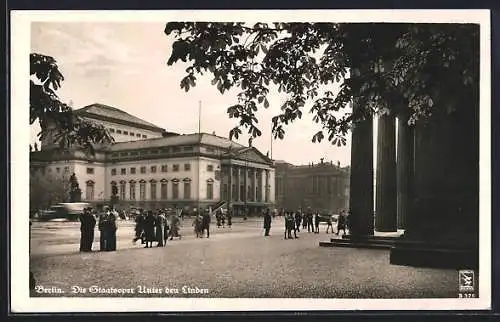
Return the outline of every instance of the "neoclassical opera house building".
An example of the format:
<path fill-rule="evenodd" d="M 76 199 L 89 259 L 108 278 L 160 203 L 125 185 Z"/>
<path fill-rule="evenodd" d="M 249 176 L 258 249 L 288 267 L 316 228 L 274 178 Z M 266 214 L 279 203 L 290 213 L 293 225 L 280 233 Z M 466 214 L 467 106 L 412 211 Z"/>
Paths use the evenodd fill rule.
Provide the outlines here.
<path fill-rule="evenodd" d="M 274 207 L 275 185 L 275 173 L 273 161 L 253 146 L 244 146 L 226 138 L 206 133 L 180 134 L 168 132 L 161 128 L 116 108 L 100 104 L 93 104 L 74 111 L 80 116 L 102 125 L 108 129 L 115 140 L 113 144 L 97 149 L 94 156 L 75 149 L 64 151 L 57 150 L 52 139 L 48 138 L 41 142 L 40 151 L 31 152 L 30 166 L 31 175 L 61 176 L 75 173 L 82 191 L 82 201 L 99 204 L 108 203 L 112 197 L 113 186 L 116 186 L 119 208 L 124 209 L 137 208 L 152 209 L 173 207 L 187 209 L 228 206 L 235 210 L 246 209 L 252 212 Z"/>

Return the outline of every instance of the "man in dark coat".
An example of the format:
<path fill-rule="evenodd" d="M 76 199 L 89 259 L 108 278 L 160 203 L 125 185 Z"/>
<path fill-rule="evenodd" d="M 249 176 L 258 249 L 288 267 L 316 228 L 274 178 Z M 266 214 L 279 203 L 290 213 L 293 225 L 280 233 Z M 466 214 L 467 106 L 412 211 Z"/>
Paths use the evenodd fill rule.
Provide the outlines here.
<path fill-rule="evenodd" d="M 137 242 L 137 240 L 142 239 L 143 241 L 142 243 L 144 243 L 143 237 L 143 226 L 144 218 L 139 210 L 136 210 L 135 217 L 135 236 L 133 239 L 133 243 Z"/>
<path fill-rule="evenodd" d="M 269 236 L 269 231 L 270 233 L 272 219 L 270 213 L 267 209 L 264 215 L 264 226 L 265 232 L 264 236 Z"/>
<path fill-rule="evenodd" d="M 210 220 L 211 222 L 210 213 L 207 211 L 206 210 L 203 214 L 202 221 L 202 226 L 205 231 L 206 229 L 207 234 L 207 238 L 209 238 L 210 234 Z"/>
<path fill-rule="evenodd" d="M 112 208 L 111 208 L 108 213 L 106 223 L 107 235 L 106 250 L 109 251 L 116 251 L 116 238 L 117 224 L 116 222 L 118 218 L 118 214 L 117 211 Z"/>
<path fill-rule="evenodd" d="M 81 232 L 80 247 L 80 252 L 92 252 L 92 246 L 94 238 L 94 232 L 96 224 L 96 221 L 94 217 L 89 208 L 85 208 L 82 214 L 80 214 L 79 219 L 81 223 L 81 227 L 80 228 Z"/>
<path fill-rule="evenodd" d="M 343 231 L 343 235 L 347 234 L 346 233 L 347 220 L 345 211 L 343 209 L 340 214 L 337 223 L 337 234 L 338 236 L 341 230 Z"/>
<path fill-rule="evenodd" d="M 108 230 L 106 220 L 107 222 L 108 211 L 106 208 L 104 212 L 99 215 L 98 228 L 100 232 L 100 251 L 106 251 L 108 247 L 107 245 L 108 237 Z"/>
<path fill-rule="evenodd" d="M 298 209 L 295 213 L 295 227 L 296 231 L 300 232 L 300 226 L 302 218 L 301 211 L 299 210 Z"/>
<path fill-rule="evenodd" d="M 307 214 L 307 226 L 308 232 L 314 232 L 313 218 L 313 214 L 310 208 L 309 207 Z"/>
<path fill-rule="evenodd" d="M 144 235 L 146 243 L 145 249 L 146 248 L 152 248 L 152 242 L 156 240 L 155 231 L 155 218 L 152 211 L 148 211 L 146 216 L 144 220 Z"/>
<path fill-rule="evenodd" d="M 232 225 L 232 212 L 229 208 L 227 211 L 226 217 L 227 215 L 227 224 L 230 229 Z"/>

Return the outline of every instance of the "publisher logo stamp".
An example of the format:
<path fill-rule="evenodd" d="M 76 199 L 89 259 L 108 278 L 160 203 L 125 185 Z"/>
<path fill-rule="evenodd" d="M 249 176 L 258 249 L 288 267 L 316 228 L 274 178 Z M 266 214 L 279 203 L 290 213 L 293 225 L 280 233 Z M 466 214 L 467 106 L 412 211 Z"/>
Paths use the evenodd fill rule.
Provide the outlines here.
<path fill-rule="evenodd" d="M 472 270 L 460 270 L 459 273 L 459 293 L 474 293 L 476 288 L 475 287 L 475 280 L 474 271 Z"/>

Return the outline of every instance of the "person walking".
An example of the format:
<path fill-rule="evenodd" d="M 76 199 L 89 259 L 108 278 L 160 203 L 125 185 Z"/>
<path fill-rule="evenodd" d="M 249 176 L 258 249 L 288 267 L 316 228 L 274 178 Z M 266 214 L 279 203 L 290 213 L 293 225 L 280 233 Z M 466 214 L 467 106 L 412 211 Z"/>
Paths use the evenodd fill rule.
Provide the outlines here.
<path fill-rule="evenodd" d="M 265 231 L 264 236 L 269 236 L 270 231 L 271 227 L 272 219 L 269 210 L 266 210 L 265 214 L 264 215 L 264 229 Z"/>
<path fill-rule="evenodd" d="M 108 229 L 107 225 L 108 213 L 108 209 L 105 209 L 105 211 L 99 215 L 98 228 L 100 232 L 100 251 L 106 251 L 108 247 L 107 245 L 108 239 Z"/>
<path fill-rule="evenodd" d="M 338 219 L 337 226 L 337 234 L 338 236 L 341 230 L 343 231 L 343 233 L 341 236 L 342 236 L 346 234 L 347 219 L 346 217 L 345 210 L 342 210 L 340 214 Z"/>
<path fill-rule="evenodd" d="M 211 221 L 210 214 L 207 209 L 206 211 L 204 211 L 202 219 L 202 224 L 203 230 L 206 230 L 207 234 L 207 238 L 211 237 L 210 236 L 210 223 Z"/>
<path fill-rule="evenodd" d="M 302 218 L 301 213 L 300 209 L 299 211 L 298 209 L 295 213 L 295 230 L 299 232 L 300 232 L 300 227 Z"/>
<path fill-rule="evenodd" d="M 332 234 L 334 233 L 333 228 L 332 216 L 329 214 L 328 213 L 326 218 L 327 224 L 326 233 L 328 233 L 331 228 L 331 232 Z"/>
<path fill-rule="evenodd" d="M 94 233 L 96 224 L 96 220 L 92 213 L 91 214 L 90 208 L 84 208 L 83 213 L 79 217 L 81 224 L 80 230 L 81 230 L 80 248 L 80 252 L 92 252 L 92 246 L 94 238 Z"/>
<path fill-rule="evenodd" d="M 315 212 L 314 215 L 314 232 L 315 234 L 319 234 L 319 226 L 321 219 L 319 212 Z"/>
<path fill-rule="evenodd" d="M 232 212 L 229 208 L 227 211 L 227 224 L 230 229 L 232 225 Z"/>
<path fill-rule="evenodd" d="M 106 222 L 107 235 L 106 250 L 109 251 L 116 251 L 116 236 L 117 226 L 118 212 L 113 208 L 112 207 L 109 211 Z"/>
<path fill-rule="evenodd" d="M 142 214 L 139 210 L 136 210 L 135 215 L 135 219 L 134 217 L 135 223 L 135 238 L 134 236 L 133 241 L 134 243 L 138 242 L 136 241 L 140 239 L 143 241 L 140 243 L 144 244 L 144 233 L 143 235 L 144 218 Z"/>
<path fill-rule="evenodd" d="M 162 212 L 158 212 L 155 219 L 155 231 L 157 243 L 157 247 L 164 247 L 165 245 L 164 240 L 165 242 L 164 231 L 165 226 L 166 222 L 166 219 Z"/>
<path fill-rule="evenodd" d="M 307 226 L 308 232 L 314 232 L 313 218 L 313 214 L 310 207 L 308 207 L 307 218 Z"/>

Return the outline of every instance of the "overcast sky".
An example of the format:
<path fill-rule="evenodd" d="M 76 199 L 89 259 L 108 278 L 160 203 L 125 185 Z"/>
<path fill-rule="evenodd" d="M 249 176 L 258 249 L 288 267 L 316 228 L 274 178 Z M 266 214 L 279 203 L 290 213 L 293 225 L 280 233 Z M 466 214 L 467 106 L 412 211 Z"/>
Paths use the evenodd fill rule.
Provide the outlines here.
<path fill-rule="evenodd" d="M 167 37 L 163 32 L 165 25 L 161 23 L 141 23 L 45 22 L 32 24 L 31 37 L 31 51 L 52 56 L 56 59 L 65 78 L 63 85 L 59 92 L 61 99 L 67 103 L 72 102 L 75 109 L 94 103 L 101 103 L 118 108 L 170 131 L 181 133 L 192 133 L 198 131 L 198 102 L 202 100 L 202 132 L 211 133 L 215 131 L 217 135 L 226 136 L 237 121 L 228 117 L 225 109 L 236 102 L 237 89 L 223 95 L 214 86 L 210 85 L 211 77 L 197 81 L 197 86 L 186 93 L 179 87 L 180 81 L 185 74 L 186 65 L 167 66 L 166 62 L 170 55 L 173 37 Z M 311 143 L 311 137 L 320 129 L 318 125 L 312 122 L 312 115 L 308 114 L 309 106 L 304 113 L 303 118 L 287 128 L 285 139 L 273 141 L 272 158 L 284 160 L 294 164 L 307 164 L 312 161 L 316 163 L 322 158 L 346 165 L 350 163 L 350 141 L 346 147 L 336 147 L 325 141 L 321 143 Z M 264 134 L 252 142 L 264 154 L 271 149 L 271 118 L 279 112 L 279 108 L 285 97 L 274 94 L 269 97 L 270 108 L 259 112 L 259 126 Z M 248 137 L 244 131 L 244 136 L 238 141 L 243 144 L 248 144 Z M 32 140 L 34 143 L 38 128 L 32 127 Z"/>

